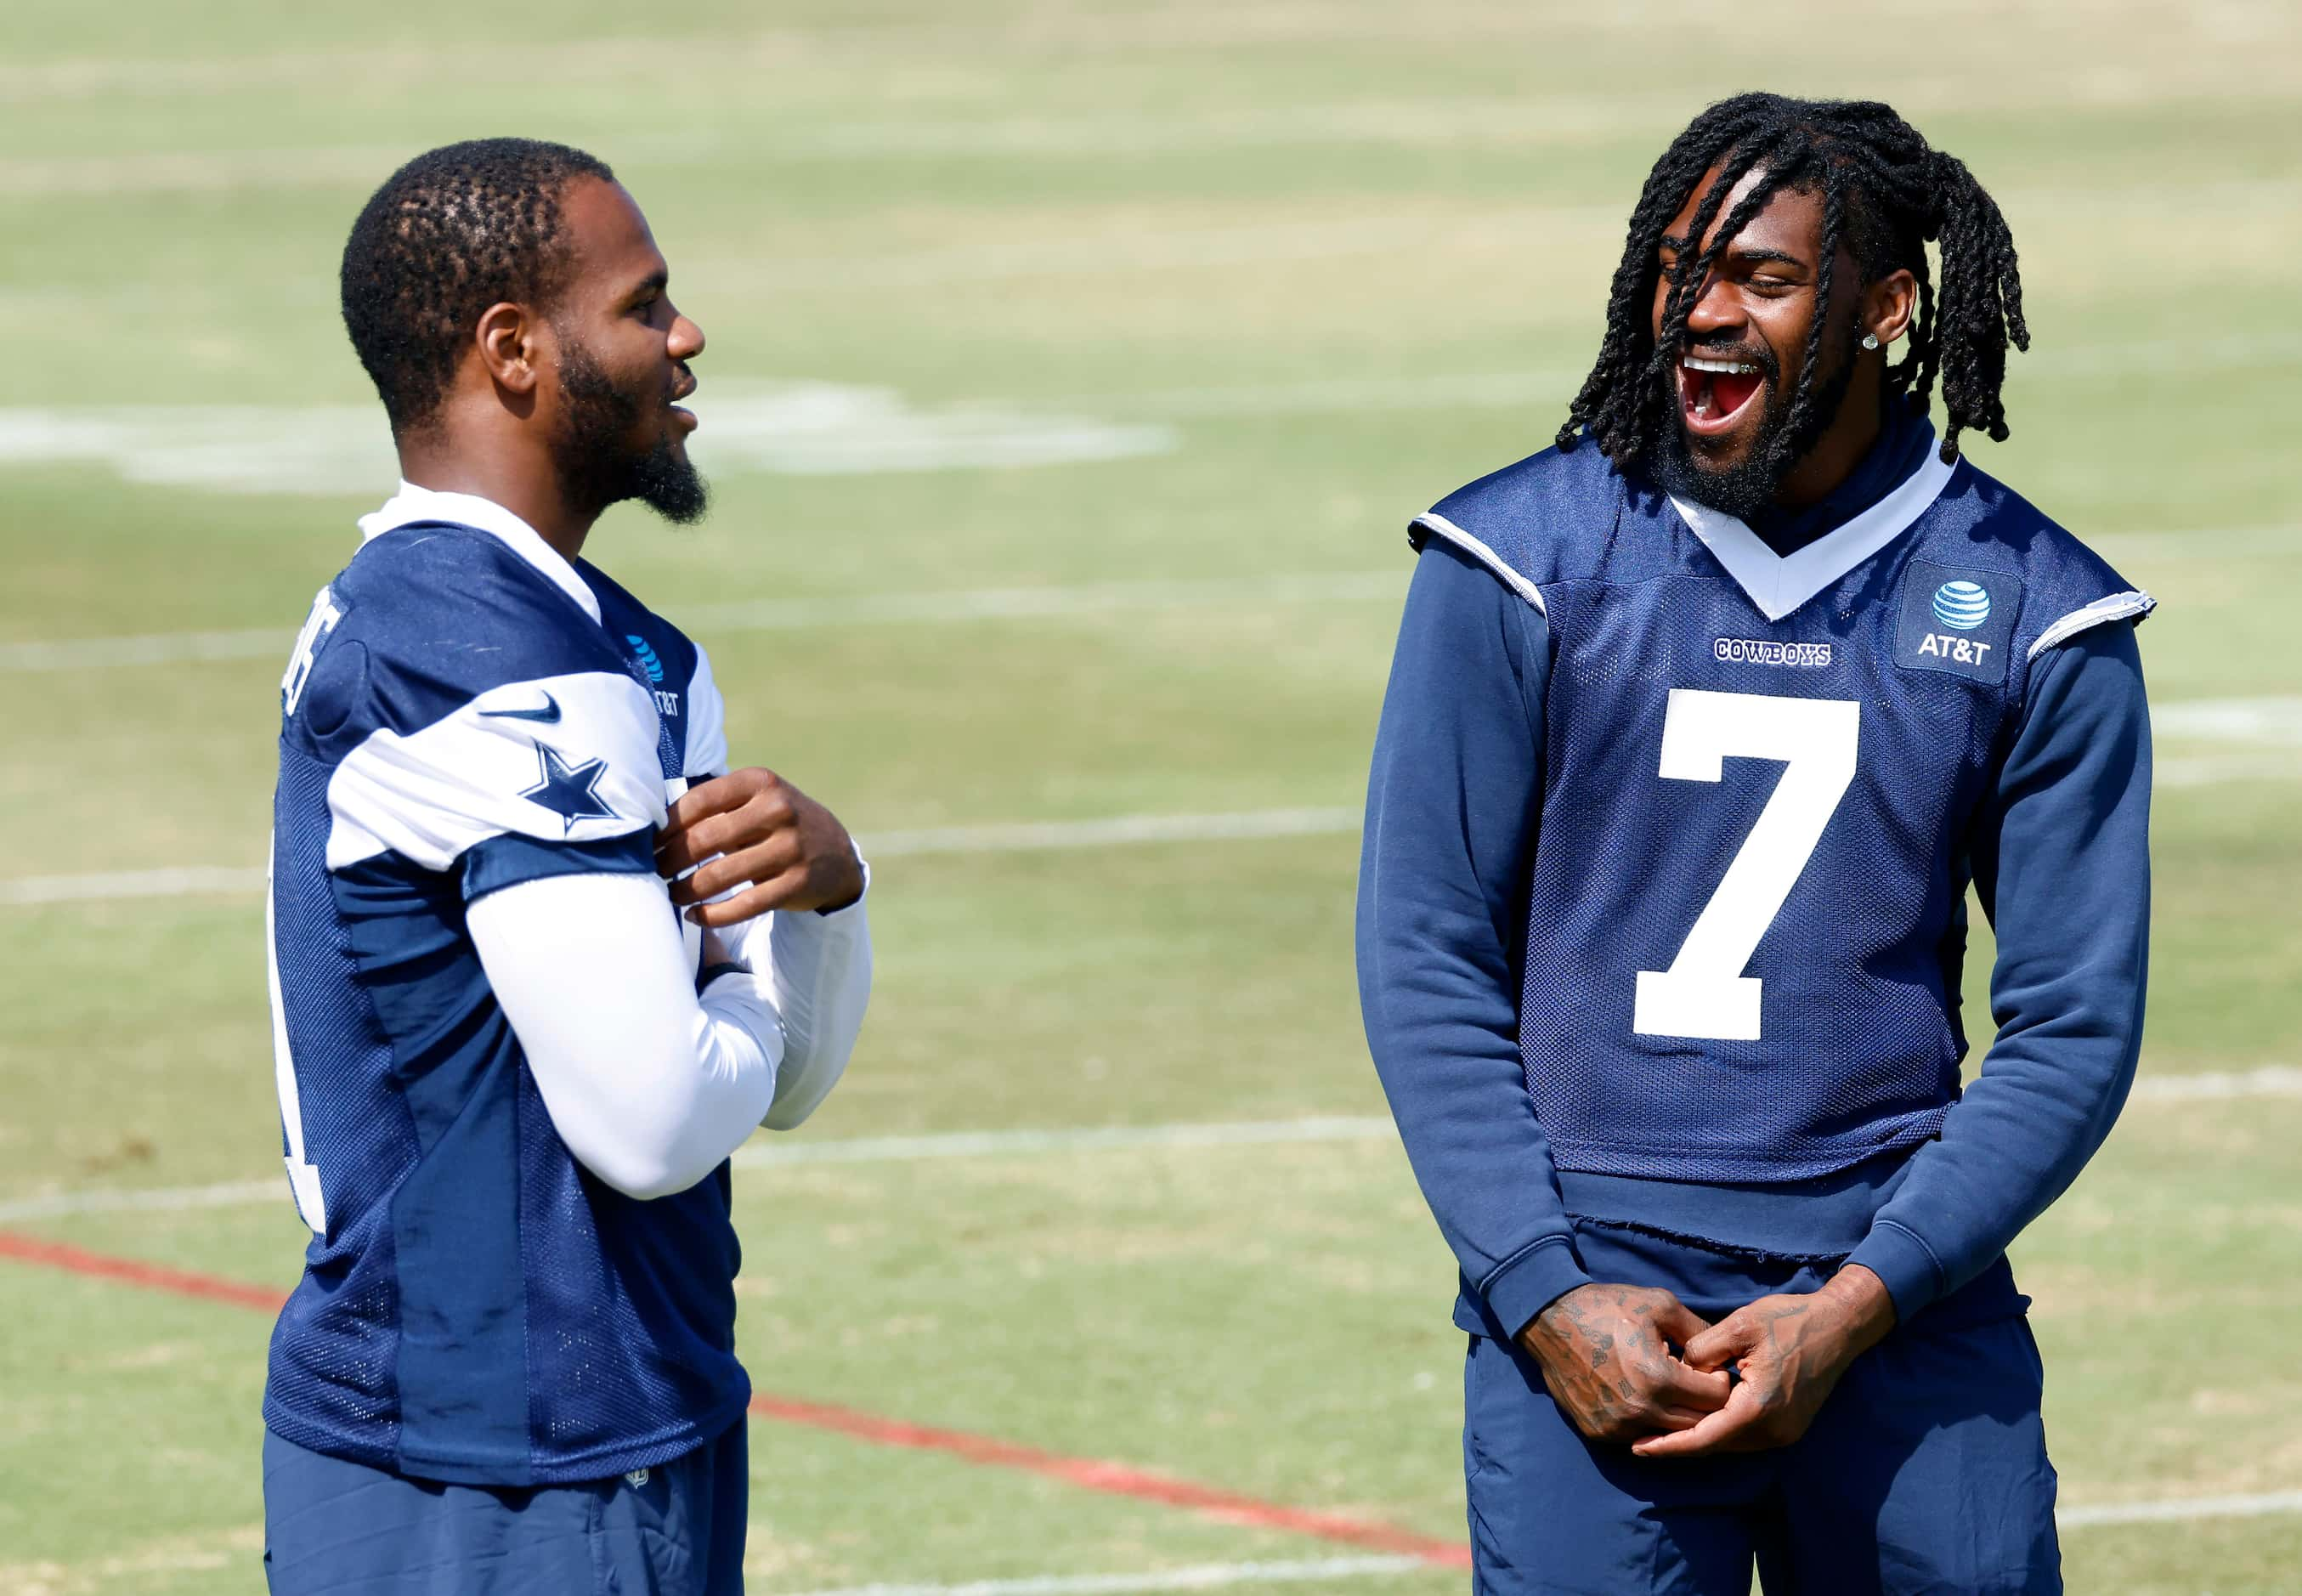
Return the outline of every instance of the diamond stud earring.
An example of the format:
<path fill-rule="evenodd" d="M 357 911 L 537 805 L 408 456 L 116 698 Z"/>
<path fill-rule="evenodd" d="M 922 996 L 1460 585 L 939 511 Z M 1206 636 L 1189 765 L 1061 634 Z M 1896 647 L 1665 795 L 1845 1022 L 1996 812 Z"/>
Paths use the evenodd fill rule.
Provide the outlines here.
<path fill-rule="evenodd" d="M 1879 340 L 1875 333 L 1866 333 L 1861 341 L 1861 347 L 1867 350 L 1876 350 L 1881 346 Z"/>

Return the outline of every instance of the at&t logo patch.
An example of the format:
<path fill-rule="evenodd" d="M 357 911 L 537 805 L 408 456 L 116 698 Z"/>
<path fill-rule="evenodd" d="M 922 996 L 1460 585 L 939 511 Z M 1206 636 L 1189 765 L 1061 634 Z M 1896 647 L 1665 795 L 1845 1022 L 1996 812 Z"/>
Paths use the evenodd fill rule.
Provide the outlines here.
<path fill-rule="evenodd" d="M 1954 580 L 1944 584 L 1935 591 L 1931 607 L 1937 618 L 1945 626 L 1962 632 L 1970 632 L 1986 624 L 1990 616 L 1991 605 L 1987 591 L 1979 584 L 1969 580 Z"/>
<path fill-rule="evenodd" d="M 1978 643 L 1966 639 L 1929 634 L 1922 640 L 1919 651 L 1920 655 L 1952 659 L 1961 663 L 1985 663 L 1993 645 L 1987 643 Z"/>
<path fill-rule="evenodd" d="M 2021 599 L 2021 579 L 2008 574 L 1953 568 L 1924 560 L 1912 560 L 1904 572 L 1895 655 L 1897 663 L 1909 668 L 1942 671 L 1994 684 L 2006 680 L 2008 651 Z"/>
<path fill-rule="evenodd" d="M 665 668 L 656 652 L 645 639 L 638 634 L 627 634 L 626 640 L 635 649 L 638 660 L 651 683 L 660 685 L 665 680 Z"/>

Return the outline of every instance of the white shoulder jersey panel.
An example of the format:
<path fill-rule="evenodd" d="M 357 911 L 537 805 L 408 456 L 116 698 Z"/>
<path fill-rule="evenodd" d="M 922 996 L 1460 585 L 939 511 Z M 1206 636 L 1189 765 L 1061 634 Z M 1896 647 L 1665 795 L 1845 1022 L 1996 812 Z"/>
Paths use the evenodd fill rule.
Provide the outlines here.
<path fill-rule="evenodd" d="M 1414 518 L 1410 528 L 1441 537 L 1488 568 L 1540 613 L 1547 613 L 1543 598 L 1537 584 L 1480 539 L 1433 509 Z"/>
<path fill-rule="evenodd" d="M 2060 617 L 2046 628 L 2031 644 L 2028 654 L 2031 658 L 2096 626 L 2117 620 L 2144 618 L 2157 607 L 2156 599 L 2142 590 L 2130 590 L 2104 596 Z"/>
<path fill-rule="evenodd" d="M 325 863 L 332 870 L 390 851 L 429 869 L 441 870 L 476 844 L 509 833 L 550 843 L 589 843 L 663 824 L 666 791 L 659 759 L 660 719 L 649 694 L 631 676 L 584 671 L 495 686 L 438 721 L 406 735 L 381 727 L 341 760 L 327 785 L 331 827 Z"/>
<path fill-rule="evenodd" d="M 730 769 L 724 700 L 717 685 L 707 652 L 699 643 L 695 647 L 695 665 L 688 690 L 686 706 L 688 717 L 685 750 L 684 774 L 692 778 L 724 774 Z"/>

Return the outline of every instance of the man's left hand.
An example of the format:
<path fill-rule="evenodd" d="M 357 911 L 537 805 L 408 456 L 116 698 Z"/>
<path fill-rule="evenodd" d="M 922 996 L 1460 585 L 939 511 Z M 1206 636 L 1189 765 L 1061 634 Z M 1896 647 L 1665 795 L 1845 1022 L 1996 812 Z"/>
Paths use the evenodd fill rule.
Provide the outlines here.
<path fill-rule="evenodd" d="M 851 836 L 832 812 L 769 770 L 754 768 L 732 772 L 692 787 L 673 803 L 654 845 L 657 868 L 668 878 L 694 866 L 693 873 L 670 883 L 671 900 L 705 928 L 728 927 L 773 910 L 797 911 L 844 907 L 861 896 L 865 880 Z M 746 881 L 754 885 L 721 903 L 704 902 Z"/>
<path fill-rule="evenodd" d="M 1723 1407 L 1686 1430 L 1649 1437 L 1632 1446 L 1636 1456 L 1656 1457 L 1756 1450 L 1787 1445 L 1802 1435 L 1848 1366 L 1894 1327 L 1894 1305 L 1879 1278 L 1861 1265 L 1851 1265 L 1816 1292 L 1760 1298 L 1692 1338 L 1684 1346 L 1684 1361 L 1695 1369 L 1714 1370 L 1734 1365 L 1740 1378 Z"/>

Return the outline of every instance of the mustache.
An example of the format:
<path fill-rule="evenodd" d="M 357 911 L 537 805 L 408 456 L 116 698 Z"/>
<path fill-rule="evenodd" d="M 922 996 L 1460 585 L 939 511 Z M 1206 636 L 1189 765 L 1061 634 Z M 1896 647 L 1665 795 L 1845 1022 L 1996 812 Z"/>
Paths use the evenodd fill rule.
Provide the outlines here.
<path fill-rule="evenodd" d="M 1683 346 L 1683 355 L 1709 359 L 1745 363 L 1757 365 L 1769 382 L 1778 384 L 1781 374 L 1779 363 L 1771 349 L 1763 344 L 1747 346 L 1731 342 L 1690 340 Z"/>

